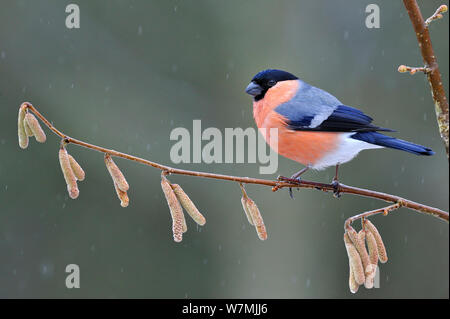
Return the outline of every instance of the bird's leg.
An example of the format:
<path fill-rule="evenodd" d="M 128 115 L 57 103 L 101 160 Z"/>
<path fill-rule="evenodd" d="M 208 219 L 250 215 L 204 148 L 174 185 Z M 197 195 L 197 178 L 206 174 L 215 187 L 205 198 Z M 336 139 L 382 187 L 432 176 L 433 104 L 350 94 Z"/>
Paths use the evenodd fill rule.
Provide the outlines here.
<path fill-rule="evenodd" d="M 310 166 L 308 165 L 296 173 L 294 174 L 289 178 L 283 177 L 284 176 L 279 176 L 278 179 L 279 181 L 283 181 L 293 183 L 299 183 L 301 179 L 300 180 L 300 176 L 308 170 L 310 169 Z M 292 188 L 289 188 L 289 194 L 292 199 L 293 199 Z"/>
<path fill-rule="evenodd" d="M 333 194 L 333 196 L 337 198 L 341 197 L 341 195 L 339 189 L 340 184 L 339 183 L 338 178 L 338 174 L 339 164 L 337 164 L 335 170 L 335 175 L 331 183 L 334 189 Z"/>

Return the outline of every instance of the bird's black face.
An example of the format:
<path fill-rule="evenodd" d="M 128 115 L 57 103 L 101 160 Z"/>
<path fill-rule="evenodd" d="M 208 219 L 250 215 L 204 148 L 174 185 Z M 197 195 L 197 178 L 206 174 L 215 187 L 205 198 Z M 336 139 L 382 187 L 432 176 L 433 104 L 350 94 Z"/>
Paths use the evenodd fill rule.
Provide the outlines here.
<path fill-rule="evenodd" d="M 272 69 L 268 69 L 260 72 L 255 75 L 246 89 L 246 93 L 253 96 L 255 101 L 261 100 L 269 89 L 274 86 L 279 82 L 289 80 L 295 80 L 299 78 L 285 71 Z"/>

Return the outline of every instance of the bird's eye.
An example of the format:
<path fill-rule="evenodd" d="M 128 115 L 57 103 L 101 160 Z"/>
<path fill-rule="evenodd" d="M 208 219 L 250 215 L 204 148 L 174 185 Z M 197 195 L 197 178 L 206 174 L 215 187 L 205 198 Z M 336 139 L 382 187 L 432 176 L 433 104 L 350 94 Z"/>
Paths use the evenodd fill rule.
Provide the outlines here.
<path fill-rule="evenodd" d="M 274 80 L 269 80 L 268 83 L 269 86 L 271 87 L 275 85 L 276 83 L 276 81 Z"/>

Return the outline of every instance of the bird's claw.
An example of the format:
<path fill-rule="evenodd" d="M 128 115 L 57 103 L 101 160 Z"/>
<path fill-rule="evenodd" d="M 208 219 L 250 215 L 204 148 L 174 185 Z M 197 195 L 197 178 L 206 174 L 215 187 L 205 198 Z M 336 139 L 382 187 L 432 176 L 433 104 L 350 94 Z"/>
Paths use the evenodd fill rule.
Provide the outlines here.
<path fill-rule="evenodd" d="M 289 195 L 291 199 L 294 199 L 293 194 L 291 186 L 288 190 L 289 191 Z"/>
<path fill-rule="evenodd" d="M 295 178 L 291 177 L 292 178 L 287 178 L 283 176 L 278 176 L 278 181 L 282 181 L 290 183 L 300 183 L 301 181 L 300 177 Z M 289 187 L 288 192 L 289 190 L 289 196 L 292 198 L 290 199 L 294 199 L 292 189 L 292 187 Z"/>
<path fill-rule="evenodd" d="M 333 195 L 335 198 L 339 198 L 341 197 L 340 188 L 340 184 L 338 180 L 334 179 L 333 180 L 331 184 L 333 187 Z"/>

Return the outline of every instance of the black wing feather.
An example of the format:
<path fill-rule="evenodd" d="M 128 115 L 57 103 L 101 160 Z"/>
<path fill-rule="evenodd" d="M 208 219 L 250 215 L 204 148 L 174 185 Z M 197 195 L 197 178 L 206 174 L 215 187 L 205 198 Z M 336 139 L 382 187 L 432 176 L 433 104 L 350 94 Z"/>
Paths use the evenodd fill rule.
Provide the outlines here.
<path fill-rule="evenodd" d="M 328 118 L 316 127 L 312 128 L 307 126 L 311 123 L 311 118 L 306 122 L 304 118 L 297 120 L 292 120 L 288 122 L 289 127 L 294 130 L 313 131 L 343 132 L 362 132 L 385 131 L 393 131 L 393 130 L 376 126 L 370 123 L 374 120 L 357 109 L 343 105 L 339 105 Z M 308 125 L 304 125 L 308 122 Z"/>

